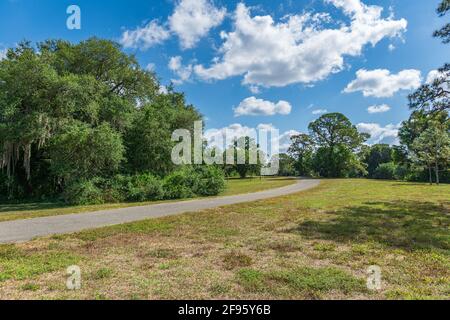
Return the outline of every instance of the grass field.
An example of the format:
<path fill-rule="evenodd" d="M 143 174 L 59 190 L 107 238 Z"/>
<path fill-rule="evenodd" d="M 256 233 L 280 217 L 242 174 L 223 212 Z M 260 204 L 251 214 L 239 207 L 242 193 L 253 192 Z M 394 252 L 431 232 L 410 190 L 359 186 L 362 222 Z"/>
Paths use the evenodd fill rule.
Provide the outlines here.
<path fill-rule="evenodd" d="M 84 206 L 69 206 L 56 202 L 44 202 L 17 204 L 0 204 L 0 222 L 22 219 L 60 215 L 78 213 L 91 212 L 119 208 L 156 204 L 161 202 L 151 202 L 127 203 L 108 204 Z M 294 183 L 295 180 L 288 178 L 250 178 L 246 179 L 229 179 L 226 183 L 226 189 L 220 196 L 226 196 L 239 194 L 256 192 L 285 186 Z"/>
<path fill-rule="evenodd" d="M 327 180 L 316 188 L 305 192 L 280 198 L 231 206 L 195 213 L 93 230 L 70 235 L 39 239 L 20 245 L 0 245 L 0 298 L 91 299 L 213 299 L 221 298 L 254 299 L 446 299 L 450 298 L 450 185 L 432 186 L 399 182 L 359 180 Z M 72 264 L 80 265 L 82 272 L 82 289 L 78 291 L 67 291 L 65 269 Z M 366 288 L 367 268 L 372 265 L 380 266 L 382 273 L 382 288 L 378 291 L 371 291 Z"/>

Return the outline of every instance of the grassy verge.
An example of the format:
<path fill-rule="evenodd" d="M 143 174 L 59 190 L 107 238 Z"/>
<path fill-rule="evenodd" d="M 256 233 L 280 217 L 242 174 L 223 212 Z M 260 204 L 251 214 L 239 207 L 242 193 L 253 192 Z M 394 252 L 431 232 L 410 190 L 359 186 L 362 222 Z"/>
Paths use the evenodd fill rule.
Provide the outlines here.
<path fill-rule="evenodd" d="M 187 214 L 93 230 L 70 235 L 39 239 L 24 244 L 0 246 L 0 298 L 93 299 L 209 299 L 213 298 L 238 299 L 432 299 L 448 299 L 450 292 L 450 185 L 434 186 L 382 181 L 354 180 L 329 180 L 312 190 L 279 198 L 209 210 L 194 214 Z M 67 291 L 65 269 L 70 264 L 80 265 L 82 272 L 82 289 L 78 291 Z M 367 268 L 372 265 L 380 266 L 382 273 L 382 288 L 376 292 L 366 289 Z"/>
<path fill-rule="evenodd" d="M 78 213 L 90 212 L 120 208 L 149 205 L 162 202 L 151 202 L 123 203 L 81 206 L 69 206 L 59 203 L 49 202 L 17 204 L 0 204 L 0 222 L 22 219 Z M 295 180 L 287 178 L 250 178 L 248 179 L 231 179 L 227 181 L 227 188 L 220 196 L 225 196 L 262 191 L 285 186 L 294 183 Z"/>

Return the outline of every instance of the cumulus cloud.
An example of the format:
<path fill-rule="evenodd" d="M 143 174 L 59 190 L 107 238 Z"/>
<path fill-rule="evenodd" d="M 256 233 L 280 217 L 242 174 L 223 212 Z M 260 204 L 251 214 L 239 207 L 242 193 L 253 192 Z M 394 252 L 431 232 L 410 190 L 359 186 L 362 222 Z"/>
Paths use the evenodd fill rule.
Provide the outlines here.
<path fill-rule="evenodd" d="M 408 22 L 404 19 L 396 20 L 392 17 L 382 18 L 383 7 L 366 5 L 359 0 L 324 0 L 342 10 L 350 21 L 345 25 L 340 24 L 334 28 L 325 28 L 324 23 L 331 23 L 330 15 L 322 13 L 315 14 L 307 13 L 299 15 L 290 15 L 277 22 L 270 15 L 262 16 L 252 16 L 249 8 L 242 3 L 238 4 L 237 8 L 234 14 L 234 30 L 230 32 L 222 32 L 221 36 L 224 41 L 219 51 L 220 55 L 214 58 L 211 66 L 196 65 L 194 69 L 197 76 L 205 80 L 220 80 L 235 76 L 244 76 L 243 83 L 250 86 L 281 87 L 296 83 L 310 84 L 326 78 L 331 74 L 343 70 L 345 65 L 344 56 L 359 56 L 366 45 L 370 44 L 374 46 L 384 38 L 400 36 L 406 29 Z"/>
<path fill-rule="evenodd" d="M 172 15 L 168 19 L 166 23 L 160 24 L 157 20 L 153 20 L 145 26 L 130 30 L 124 31 L 120 42 L 125 48 L 138 48 L 144 50 L 162 43 L 168 39 L 174 34 L 178 36 L 182 49 L 186 49 L 193 48 L 202 37 L 206 36 L 211 29 L 221 24 L 226 14 L 226 9 L 222 8 L 216 8 L 210 0 L 180 0 L 176 5 Z"/>
<path fill-rule="evenodd" d="M 328 112 L 328 110 L 324 109 L 315 109 L 317 110 L 313 110 L 312 113 L 314 115 L 320 115 L 324 114 Z"/>
<path fill-rule="evenodd" d="M 181 84 L 189 80 L 191 76 L 193 68 L 191 64 L 184 66 L 182 63 L 182 58 L 181 56 L 177 56 L 175 57 L 171 57 L 169 61 L 168 68 L 178 76 L 178 79 L 172 79 L 171 81 L 175 84 Z"/>
<path fill-rule="evenodd" d="M 381 105 L 376 105 L 368 107 L 368 109 L 367 109 L 370 114 L 383 113 L 387 112 L 391 109 L 389 105 L 383 104 Z"/>
<path fill-rule="evenodd" d="M 236 117 L 243 116 L 272 116 L 278 114 L 283 115 L 287 115 L 291 113 L 292 107 L 290 103 L 282 100 L 276 103 L 253 97 L 245 98 L 234 111 Z"/>
<path fill-rule="evenodd" d="M 391 144 L 398 144 L 398 133 L 400 125 L 389 124 L 385 126 L 381 126 L 380 124 L 376 123 L 358 123 L 357 127 L 359 131 L 365 133 L 370 133 L 371 137 L 368 144 L 386 143 Z"/>
<path fill-rule="evenodd" d="M 177 5 L 173 13 L 169 18 L 169 25 L 172 32 L 176 33 L 180 40 L 181 47 L 185 49 L 191 48 L 195 46 L 201 38 L 208 34 L 211 29 L 221 24 L 225 16 L 226 12 L 226 8 L 217 8 L 208 0 L 182 0 Z"/>
<path fill-rule="evenodd" d="M 356 79 L 351 82 L 344 90 L 345 93 L 349 93 L 361 91 L 365 97 L 375 97 L 380 98 L 391 97 L 400 90 L 410 90 L 417 89 L 421 84 L 421 72 L 418 70 L 404 70 L 396 74 L 391 74 L 390 70 L 382 69 L 371 70 L 359 69 L 356 74 Z"/>
<path fill-rule="evenodd" d="M 157 20 L 153 20 L 145 26 L 136 28 L 135 30 L 127 30 L 123 32 L 120 42 L 125 48 L 139 48 L 143 50 L 147 49 L 158 44 L 162 43 L 170 37 L 170 32 L 165 27 L 160 25 Z"/>

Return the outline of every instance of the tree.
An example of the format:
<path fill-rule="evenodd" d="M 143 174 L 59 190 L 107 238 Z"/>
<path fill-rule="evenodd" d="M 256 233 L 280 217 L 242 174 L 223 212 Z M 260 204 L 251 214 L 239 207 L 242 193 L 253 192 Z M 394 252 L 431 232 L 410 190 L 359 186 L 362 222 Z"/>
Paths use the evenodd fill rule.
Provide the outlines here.
<path fill-rule="evenodd" d="M 424 111 L 428 113 L 433 113 L 441 111 L 448 110 L 450 106 L 450 64 L 446 64 L 441 68 L 439 69 L 436 78 L 431 83 L 427 83 L 423 85 L 415 92 L 409 96 L 409 104 L 411 109 Z M 450 43 L 450 23 L 445 25 L 442 29 L 438 30 L 433 35 L 442 39 L 445 44 Z M 437 13 L 442 17 L 450 10 L 450 0 L 443 0 L 437 9 Z"/>
<path fill-rule="evenodd" d="M 356 156 L 355 153 L 370 136 L 364 133 L 359 133 L 356 127 L 350 121 L 347 117 L 340 113 L 331 113 L 324 115 L 309 125 L 310 136 L 316 145 L 317 151 L 314 160 L 314 165 L 316 170 L 321 176 L 328 177 L 344 177 L 349 175 L 353 168 L 363 169 Z"/>
<path fill-rule="evenodd" d="M 429 171 L 430 179 L 430 184 L 432 181 L 431 172 L 433 166 L 435 171 L 436 183 L 440 184 L 439 171 L 444 168 L 448 165 L 450 158 L 450 138 L 447 127 L 445 125 L 436 122 L 426 130 L 414 141 L 413 146 L 414 157 L 413 158 L 418 164 L 426 165 Z"/>
<path fill-rule="evenodd" d="M 259 175 L 262 167 L 264 155 L 259 148 L 254 139 L 247 137 L 241 137 L 236 139 L 235 139 L 233 143 L 224 153 L 225 172 L 229 174 L 233 171 L 237 172 L 241 179 L 245 179 L 249 175 Z M 230 163 L 229 159 L 226 157 L 230 155 L 232 155 L 233 164 Z"/>
<path fill-rule="evenodd" d="M 182 94 L 169 91 L 168 94 L 159 96 L 150 104 L 145 105 L 139 109 L 136 113 L 128 131 L 125 135 L 125 143 L 127 151 L 128 166 L 128 170 L 132 172 L 150 172 L 159 176 L 164 176 L 171 172 L 174 168 L 171 158 L 171 152 L 175 143 L 171 141 L 172 132 L 178 129 L 187 129 L 193 132 L 194 121 L 201 120 L 201 116 L 193 106 L 186 104 L 184 95 Z"/>
<path fill-rule="evenodd" d="M 450 64 L 446 64 L 445 66 L 439 69 L 435 79 L 430 83 L 426 83 L 409 96 L 409 105 L 412 110 L 422 111 L 426 113 L 435 113 L 447 110 L 450 108 Z"/>
<path fill-rule="evenodd" d="M 279 170 L 278 175 L 287 177 L 296 175 L 296 171 L 295 166 L 296 162 L 295 159 L 288 155 L 288 154 L 283 153 L 278 155 L 277 155 L 279 162 Z"/>
<path fill-rule="evenodd" d="M 439 30 L 435 31 L 434 36 L 440 38 L 442 38 L 443 43 L 450 43 L 450 22 L 443 27 Z M 450 0 L 443 0 L 439 6 L 437 10 L 437 12 L 442 18 L 450 9 Z"/>
<path fill-rule="evenodd" d="M 193 106 L 187 105 L 183 95 L 175 92 L 170 88 L 167 94 L 161 94 L 156 76 L 140 67 L 135 57 L 122 52 L 119 44 L 106 40 L 92 38 L 76 44 L 59 40 L 49 40 L 33 46 L 28 42 L 22 42 L 16 48 L 8 50 L 6 58 L 0 61 L 0 168 L 6 172 L 0 175 L 0 190 L 7 186 L 10 197 L 23 196 L 52 196 L 64 191 L 65 181 L 97 175 L 106 179 L 113 174 L 148 171 L 164 175 L 174 169 L 170 160 L 171 136 L 173 130 L 182 128 L 191 129 L 195 120 L 200 120 L 201 116 Z"/>
<path fill-rule="evenodd" d="M 295 162 L 294 164 L 295 168 L 300 176 L 307 176 L 311 175 L 312 167 L 312 161 L 314 150 L 314 142 L 309 135 L 305 134 L 300 134 L 291 137 L 291 145 L 288 150 L 288 154 L 293 158 Z"/>
<path fill-rule="evenodd" d="M 392 149 L 389 145 L 385 144 L 376 144 L 371 146 L 369 150 L 364 159 L 364 161 L 367 165 L 368 177 L 372 178 L 378 167 L 382 164 L 388 163 L 393 160 L 392 153 Z"/>

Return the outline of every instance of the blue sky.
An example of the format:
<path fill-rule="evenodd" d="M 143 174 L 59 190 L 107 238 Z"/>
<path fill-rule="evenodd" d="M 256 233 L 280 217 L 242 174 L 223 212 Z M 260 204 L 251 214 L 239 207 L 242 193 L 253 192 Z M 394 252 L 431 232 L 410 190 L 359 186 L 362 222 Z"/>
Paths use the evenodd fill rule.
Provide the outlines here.
<path fill-rule="evenodd" d="M 232 128 L 239 130 L 264 124 L 271 124 L 287 135 L 307 130 L 307 125 L 324 111 L 345 113 L 362 130 L 373 134 L 372 142 L 394 142 L 397 125 L 408 117 L 407 96 L 415 87 L 427 80 L 428 74 L 448 61 L 450 49 L 431 37 L 433 31 L 446 22 L 434 12 L 440 0 L 287 0 L 283 1 L 255 0 L 237 1 L 213 0 L 162 0 L 158 1 L 118 0 L 103 1 L 81 0 L 0 0 L 0 50 L 13 46 L 21 40 L 40 41 L 49 38 L 61 38 L 76 42 L 94 36 L 122 42 L 125 52 L 136 54 L 142 66 L 155 69 L 163 86 L 174 80 L 177 90 L 185 91 L 188 102 L 197 106 L 207 120 L 206 128 L 222 128 L 235 124 Z M 81 8 L 81 30 L 70 30 L 66 27 L 67 7 L 74 4 Z"/>

